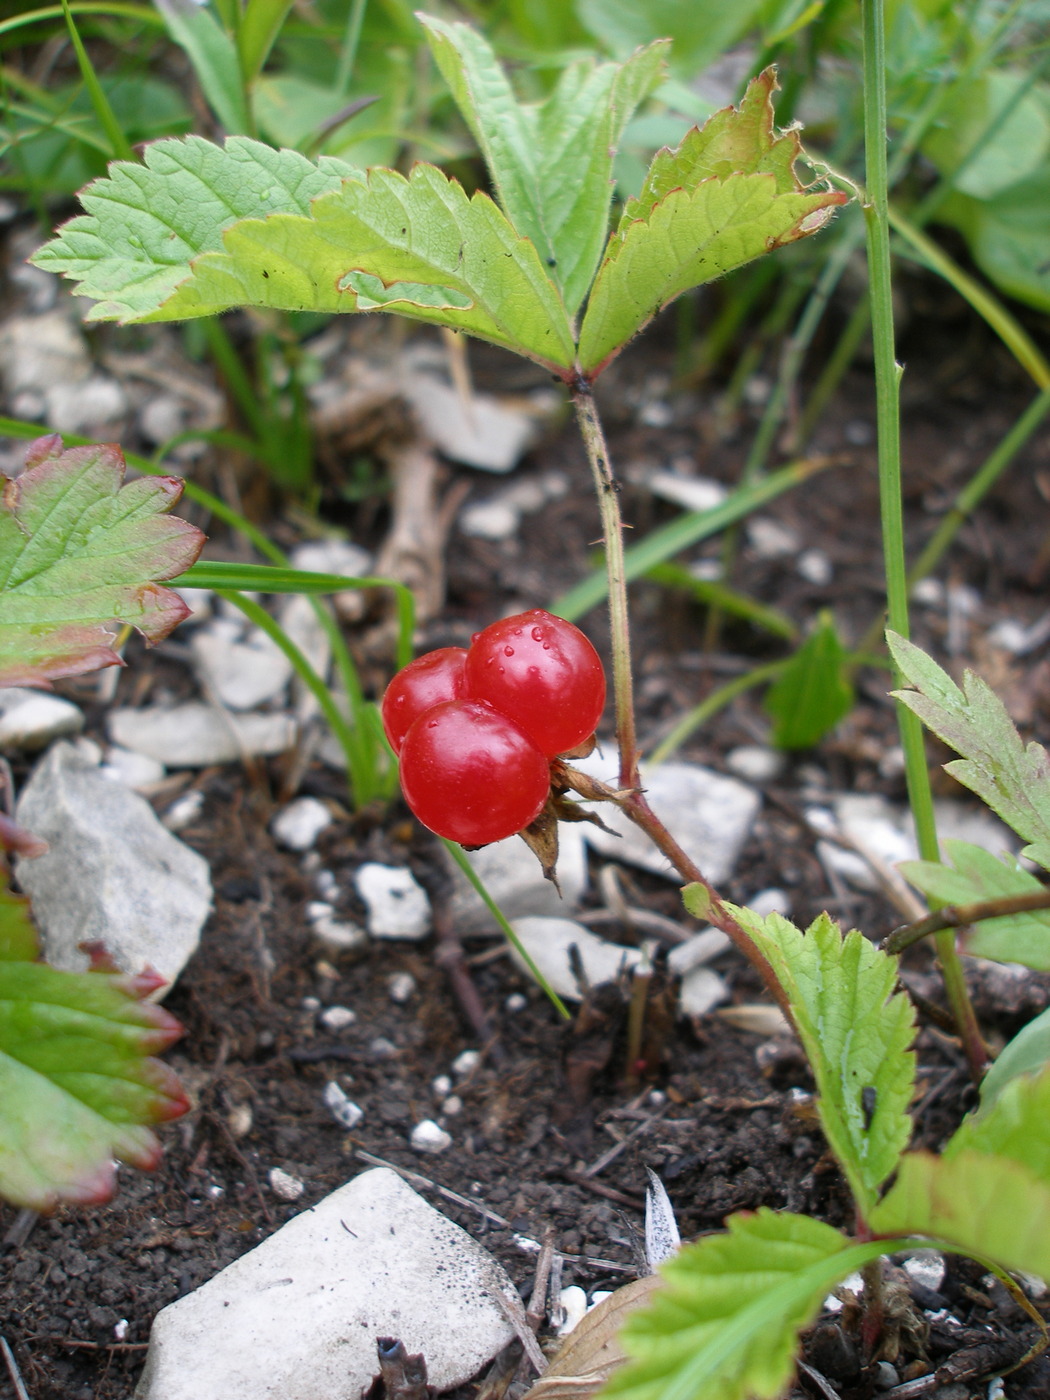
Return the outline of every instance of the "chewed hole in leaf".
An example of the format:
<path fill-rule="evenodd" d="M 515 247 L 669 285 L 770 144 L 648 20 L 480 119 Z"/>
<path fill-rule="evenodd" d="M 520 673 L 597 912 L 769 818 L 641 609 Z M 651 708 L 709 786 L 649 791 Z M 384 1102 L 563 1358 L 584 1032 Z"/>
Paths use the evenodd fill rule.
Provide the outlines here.
<path fill-rule="evenodd" d="M 364 311 L 383 308 L 394 302 L 408 302 L 433 309 L 448 308 L 467 310 L 474 306 L 472 299 L 452 288 L 436 285 L 399 281 L 386 285 L 379 277 L 353 268 L 338 281 L 337 290 L 342 293 L 351 292 L 357 296 L 357 310 Z"/>

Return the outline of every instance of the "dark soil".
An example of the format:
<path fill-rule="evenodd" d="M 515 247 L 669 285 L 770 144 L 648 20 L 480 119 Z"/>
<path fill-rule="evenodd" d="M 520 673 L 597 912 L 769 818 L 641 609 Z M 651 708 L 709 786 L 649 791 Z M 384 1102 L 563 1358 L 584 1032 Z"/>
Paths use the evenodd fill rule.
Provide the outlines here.
<path fill-rule="evenodd" d="M 286 775 L 279 766 L 207 771 L 192 778 L 206 799 L 199 819 L 181 836 L 210 861 L 217 901 L 201 947 L 166 1003 L 187 1029 L 170 1058 L 195 1100 L 190 1114 L 162 1131 L 166 1156 L 155 1175 L 124 1172 L 113 1204 L 38 1219 L 26 1237 L 14 1210 L 0 1207 L 0 1229 L 13 1232 L 0 1261 L 0 1330 L 12 1348 L 32 1400 L 130 1400 L 154 1315 L 377 1158 L 430 1180 L 413 1184 L 498 1256 L 527 1296 L 535 1260 L 515 1239 L 552 1237 L 565 1256 L 564 1281 L 611 1288 L 631 1277 L 638 1261 L 646 1165 L 664 1177 L 685 1238 L 720 1227 L 728 1212 L 764 1206 L 809 1212 L 849 1229 L 851 1204 L 813 1116 L 810 1075 L 795 1045 L 711 1021 L 669 1026 L 651 1079 L 625 1083 L 623 1002 L 604 997 L 568 1027 L 489 939 L 467 940 L 467 958 L 495 1034 L 479 1046 L 428 943 L 376 944 L 362 958 L 325 956 L 307 930 L 311 862 L 277 849 L 267 829 Z M 792 559 L 767 560 L 743 550 L 735 583 L 804 626 L 825 606 L 855 641 L 878 614 L 882 587 L 870 385 L 863 367 L 846 383 L 810 449 L 840 461 L 764 510 L 830 556 L 836 574 L 827 588 L 803 581 Z M 914 550 L 1023 407 L 1030 393 L 992 343 L 962 336 L 963 315 L 917 282 L 904 393 L 908 532 Z M 883 672 L 862 674 L 857 707 L 820 749 L 794 759 L 773 787 L 726 895 L 742 899 L 774 884 L 790 892 L 793 918 L 803 925 L 823 909 L 879 938 L 901 919 L 882 899 L 829 888 L 801 810 L 820 791 L 867 791 L 902 797 L 902 781 L 885 757 L 896 741 Z M 956 660 L 998 664 L 997 681 L 1019 722 L 1044 737 L 1050 715 L 1050 667 L 1044 650 L 1016 665 L 982 647 L 989 625 L 1006 616 L 1030 623 L 1045 609 L 1050 451 L 1045 434 L 1021 456 L 978 518 L 964 527 L 941 577 L 973 585 L 981 599 Z M 573 490 L 541 517 L 528 517 L 510 548 L 454 535 L 448 553 L 448 607 L 429 628 L 423 647 L 457 641 L 511 607 L 543 604 L 582 575 L 599 531 L 585 462 L 570 425 L 524 462 L 520 475 L 559 467 Z M 757 409 L 717 422 L 713 385 L 670 397 L 674 422 L 660 431 L 639 426 L 635 406 L 672 368 L 658 330 L 627 353 L 602 386 L 614 459 L 626 481 L 635 462 L 690 457 L 701 474 L 734 480 L 752 437 Z M 714 655 L 703 655 L 704 613 L 646 583 L 634 589 L 640 735 L 648 743 L 713 686 L 779 647 L 750 626 L 729 625 Z M 962 1328 L 935 1323 L 924 1343 L 903 1325 L 897 1367 L 902 1380 L 1001 1336 L 1012 1360 L 1031 1342 L 1032 1326 L 978 1266 L 952 1260 L 942 1296 Z M 434 883 L 433 842 L 398 808 L 384 817 L 365 812 L 322 834 L 319 861 L 338 876 L 341 913 L 356 914 L 351 873 L 365 859 L 407 864 Z M 936 1149 L 974 1102 L 957 1042 L 925 1020 L 920 1038 L 916 1142 Z M 423 1158 L 406 1143 L 411 1124 L 439 1111 L 430 1082 L 469 1047 L 483 1051 L 479 1067 L 455 1087 L 464 1107 L 448 1125 L 456 1150 Z M 758 698 L 739 700 L 687 745 L 686 755 L 719 769 L 728 750 L 768 731 Z M 856 1365 L 838 1324 L 827 1323 L 807 1343 L 808 1361 L 852 1400 L 872 1394 L 873 1373 Z M 1005 1006 L 997 987 L 977 991 L 984 1031 L 999 1044 L 1047 1004 L 1050 979 L 1030 976 Z M 117 684 L 117 702 L 146 703 L 155 684 L 191 691 L 190 673 L 165 649 L 135 656 Z M 536 376 L 499 356 L 471 351 L 479 388 L 522 389 Z M 668 883 L 628 872 L 630 899 L 690 925 Z M 627 484 L 623 507 L 637 537 L 675 512 Z M 361 1126 L 349 1134 L 330 1118 L 320 1095 L 334 1078 L 365 1111 Z M 737 1004 L 765 999 L 753 975 L 735 953 L 718 960 Z M 1010 1400 L 1050 1395 L 1050 1367 L 1040 1360 L 1008 1379 Z M 376 541 L 384 528 L 383 506 L 333 508 L 334 515 Z M 945 611 L 919 610 L 917 638 L 945 654 Z M 290 1206 L 272 1195 L 267 1176 L 275 1166 L 303 1180 L 306 1194 Z M 319 1027 L 315 1003 L 351 1006 L 358 1020 L 336 1036 Z M 909 953 L 905 972 L 926 995 L 940 997 L 927 952 Z M 339 778 L 318 765 L 305 773 L 299 791 L 340 798 Z M 65 687 L 87 706 L 91 730 L 100 736 L 104 712 L 90 683 Z M 416 989 L 405 1005 L 389 999 L 389 979 L 409 971 Z M 449 468 L 479 498 L 501 483 Z M 597 611 L 586 624 L 600 646 L 605 623 Z M 16 1393 L 0 1366 L 0 1397 Z M 985 1393 L 976 1381 L 948 1395 Z"/>

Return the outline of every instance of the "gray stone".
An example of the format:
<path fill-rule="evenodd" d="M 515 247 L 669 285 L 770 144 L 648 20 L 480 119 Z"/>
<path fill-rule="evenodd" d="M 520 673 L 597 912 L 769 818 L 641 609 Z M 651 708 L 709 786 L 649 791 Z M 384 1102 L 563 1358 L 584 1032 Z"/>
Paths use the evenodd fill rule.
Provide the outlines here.
<path fill-rule="evenodd" d="M 400 1337 L 408 1351 L 426 1356 L 429 1382 L 440 1392 L 464 1384 L 515 1335 L 497 1300 L 501 1292 L 514 1297 L 513 1284 L 495 1260 L 462 1230 L 431 1207 L 388 1168 L 367 1171 L 304 1212 L 194 1292 L 161 1310 L 153 1324 L 146 1368 L 136 1393 L 137 1400 L 323 1400 L 360 1396 L 377 1371 L 376 1338 L 382 1336 Z"/>
<path fill-rule="evenodd" d="M 431 375 L 418 373 L 406 377 L 400 386 L 414 409 L 423 431 L 443 455 L 463 464 L 498 473 L 509 472 L 535 439 L 536 423 L 528 413 L 505 405 L 489 395 L 473 393 L 467 403 L 457 390 Z"/>
<path fill-rule="evenodd" d="M 244 755 L 275 755 L 286 751 L 296 743 L 297 725 L 289 716 L 277 713 L 254 713 L 235 715 L 199 701 L 171 707 L 161 706 L 114 710 L 107 719 L 110 738 L 125 748 L 154 757 L 171 768 L 200 767 L 239 761 Z"/>
<path fill-rule="evenodd" d="M 496 904 L 510 921 L 527 916 L 565 917 L 574 913 L 587 886 L 586 854 L 581 824 L 560 823 L 559 828 L 559 854 L 557 873 L 561 892 L 544 877 L 538 859 L 521 838 L 515 835 L 467 854 L 469 861 Z M 463 934 L 497 930 L 498 926 L 487 907 L 461 870 L 448 858 L 454 884 L 451 913 L 454 924 Z"/>
<path fill-rule="evenodd" d="M 718 885 L 730 875 L 759 810 L 760 799 L 755 790 L 730 777 L 696 765 L 668 761 L 650 770 L 643 765 L 640 776 L 651 808 L 710 882 Z M 612 835 L 588 824 L 579 825 L 585 842 L 607 857 L 635 865 L 680 883 L 681 878 L 646 835 L 609 803 L 599 804 L 599 816 L 620 835 Z M 616 759 L 596 755 L 571 765 L 616 787 Z"/>
<path fill-rule="evenodd" d="M 31 688 L 5 687 L 0 689 L 0 752 L 35 752 L 47 746 L 52 740 L 78 733 L 83 728 L 84 716 L 78 707 L 70 702 L 47 692 Z"/>
<path fill-rule="evenodd" d="M 50 844 L 47 856 L 18 862 L 18 879 L 31 899 L 48 961 L 59 968 L 82 971 L 89 961 L 78 945 L 85 941 L 100 941 L 119 967 L 135 974 L 150 965 L 172 984 L 195 949 L 212 901 L 207 862 L 163 828 L 146 800 L 103 775 L 92 760 L 65 742 L 57 744 L 38 765 L 18 802 L 17 820 Z"/>
<path fill-rule="evenodd" d="M 371 862 L 362 865 L 355 874 L 355 886 L 368 911 L 368 931 L 373 938 L 416 941 L 425 937 L 430 927 L 430 907 L 426 894 L 408 869 Z"/>
<path fill-rule="evenodd" d="M 109 779 L 122 782 L 130 788 L 140 791 L 152 787 L 164 778 L 166 771 L 164 764 L 153 758 L 118 746 L 110 746 L 107 751 L 105 763 L 100 771 Z"/>
<path fill-rule="evenodd" d="M 785 765 L 785 757 L 783 753 L 764 745 L 750 744 L 737 746 L 728 752 L 725 759 L 726 765 L 735 775 L 747 781 L 758 784 L 770 782 L 780 775 Z"/>
<path fill-rule="evenodd" d="M 293 674 L 291 662 L 264 631 L 256 627 L 246 629 L 236 620 L 217 616 L 191 633 L 189 643 L 199 675 L 222 703 L 236 710 L 250 710 L 268 701 L 280 698 Z"/>
<path fill-rule="evenodd" d="M 305 851 L 313 847 L 320 833 L 333 822 L 332 816 L 326 805 L 316 798 L 306 796 L 294 800 L 281 810 L 271 822 L 271 831 L 280 844 L 290 850 Z"/>

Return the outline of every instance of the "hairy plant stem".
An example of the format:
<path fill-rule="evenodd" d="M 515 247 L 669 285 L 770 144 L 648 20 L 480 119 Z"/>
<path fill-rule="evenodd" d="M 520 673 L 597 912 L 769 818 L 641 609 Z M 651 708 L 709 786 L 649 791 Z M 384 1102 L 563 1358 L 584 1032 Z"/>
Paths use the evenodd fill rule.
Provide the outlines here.
<path fill-rule="evenodd" d="M 883 0 L 862 0 L 864 51 L 864 118 L 867 191 L 864 212 L 866 226 L 875 372 L 880 496 L 889 626 L 906 638 L 909 634 L 908 585 L 904 542 L 900 448 L 899 385 L 902 368 L 896 361 L 892 298 L 886 138 L 887 123 Z M 921 720 L 898 702 L 898 717 L 908 792 L 922 859 L 939 860 L 939 852 Z M 979 1030 L 951 930 L 936 934 L 936 947 L 949 1003 L 973 1076 L 978 1082 L 988 1064 L 988 1055 Z"/>
<path fill-rule="evenodd" d="M 620 758 L 619 777 L 620 791 L 606 793 L 635 825 L 645 832 L 686 883 L 700 884 L 708 895 L 707 918 L 724 932 L 755 968 L 790 1023 L 794 1024 L 790 1004 L 766 957 L 726 907 L 719 894 L 655 814 L 640 787 L 637 740 L 634 713 L 629 624 L 619 492 L 590 384 L 580 378 L 572 389 L 573 404 L 591 468 L 599 504 L 605 551 L 612 644 L 614 701 L 617 740 Z"/>

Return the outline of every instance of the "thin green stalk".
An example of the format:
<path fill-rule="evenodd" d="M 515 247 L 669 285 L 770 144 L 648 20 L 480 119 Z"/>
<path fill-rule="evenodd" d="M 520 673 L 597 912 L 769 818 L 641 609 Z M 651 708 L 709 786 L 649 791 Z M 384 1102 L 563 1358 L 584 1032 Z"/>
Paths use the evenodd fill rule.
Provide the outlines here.
<path fill-rule="evenodd" d="M 457 843 L 442 837 L 442 841 L 452 858 L 484 903 L 496 921 L 504 935 L 526 965 L 530 973 L 563 1019 L 570 1020 L 571 1016 L 563 1002 L 539 968 L 474 869 L 462 847 Z"/>
<path fill-rule="evenodd" d="M 241 611 L 275 643 L 290 661 L 296 673 L 315 698 L 346 756 L 350 786 L 354 803 L 360 808 L 382 793 L 377 773 L 377 754 L 373 736 L 360 725 L 351 726 L 337 704 L 330 689 L 300 650 L 266 609 L 242 593 L 231 590 L 218 590 L 219 596 L 229 601 Z"/>
<path fill-rule="evenodd" d="M 600 512 L 605 546 L 613 661 L 613 681 L 617 739 L 620 757 L 620 787 L 635 789 L 638 785 L 638 756 L 634 712 L 625 567 L 621 520 L 617 496 L 618 487 L 613 474 L 603 430 L 589 384 L 581 380 L 574 389 L 572 396 L 578 423 L 592 471 Z"/>
<path fill-rule="evenodd" d="M 908 585 L 904 539 L 900 447 L 899 386 L 902 371 L 896 360 L 893 317 L 886 139 L 887 128 L 883 0 L 862 0 L 864 51 L 864 118 L 867 192 L 864 210 L 866 224 L 876 390 L 880 501 L 889 626 L 906 638 L 909 634 Z M 921 720 L 898 702 L 898 716 L 908 792 L 921 858 L 938 861 L 939 850 Z M 974 1076 L 979 1079 L 988 1061 L 950 930 L 937 936 L 937 950 L 949 1003 Z"/>
<path fill-rule="evenodd" d="M 1031 437 L 1050 411 L 1050 386 L 1043 389 L 1029 405 L 970 480 L 940 523 L 909 572 L 909 586 L 928 576 L 937 565 L 961 526 Z"/>
<path fill-rule="evenodd" d="M 76 54 L 81 73 L 97 117 L 109 141 L 113 158 L 134 161 L 134 152 L 106 96 L 81 38 L 69 6 L 69 0 L 62 0 L 62 9 Z"/>
<path fill-rule="evenodd" d="M 651 768 L 668 759 L 694 731 L 711 718 L 739 695 L 767 681 L 775 679 L 787 666 L 789 659 L 784 659 L 757 667 L 734 679 L 710 693 L 701 703 L 687 713 L 649 756 L 647 767 Z"/>
<path fill-rule="evenodd" d="M 213 359 L 235 403 L 254 434 L 259 444 L 266 440 L 266 421 L 257 401 L 257 394 L 231 341 L 220 319 L 214 316 L 202 318 L 201 329 Z"/>
<path fill-rule="evenodd" d="M 361 31 L 367 6 L 367 0 L 352 0 L 340 53 L 339 62 L 335 85 L 335 90 L 344 96 L 347 92 L 352 78 L 357 56 Z"/>

